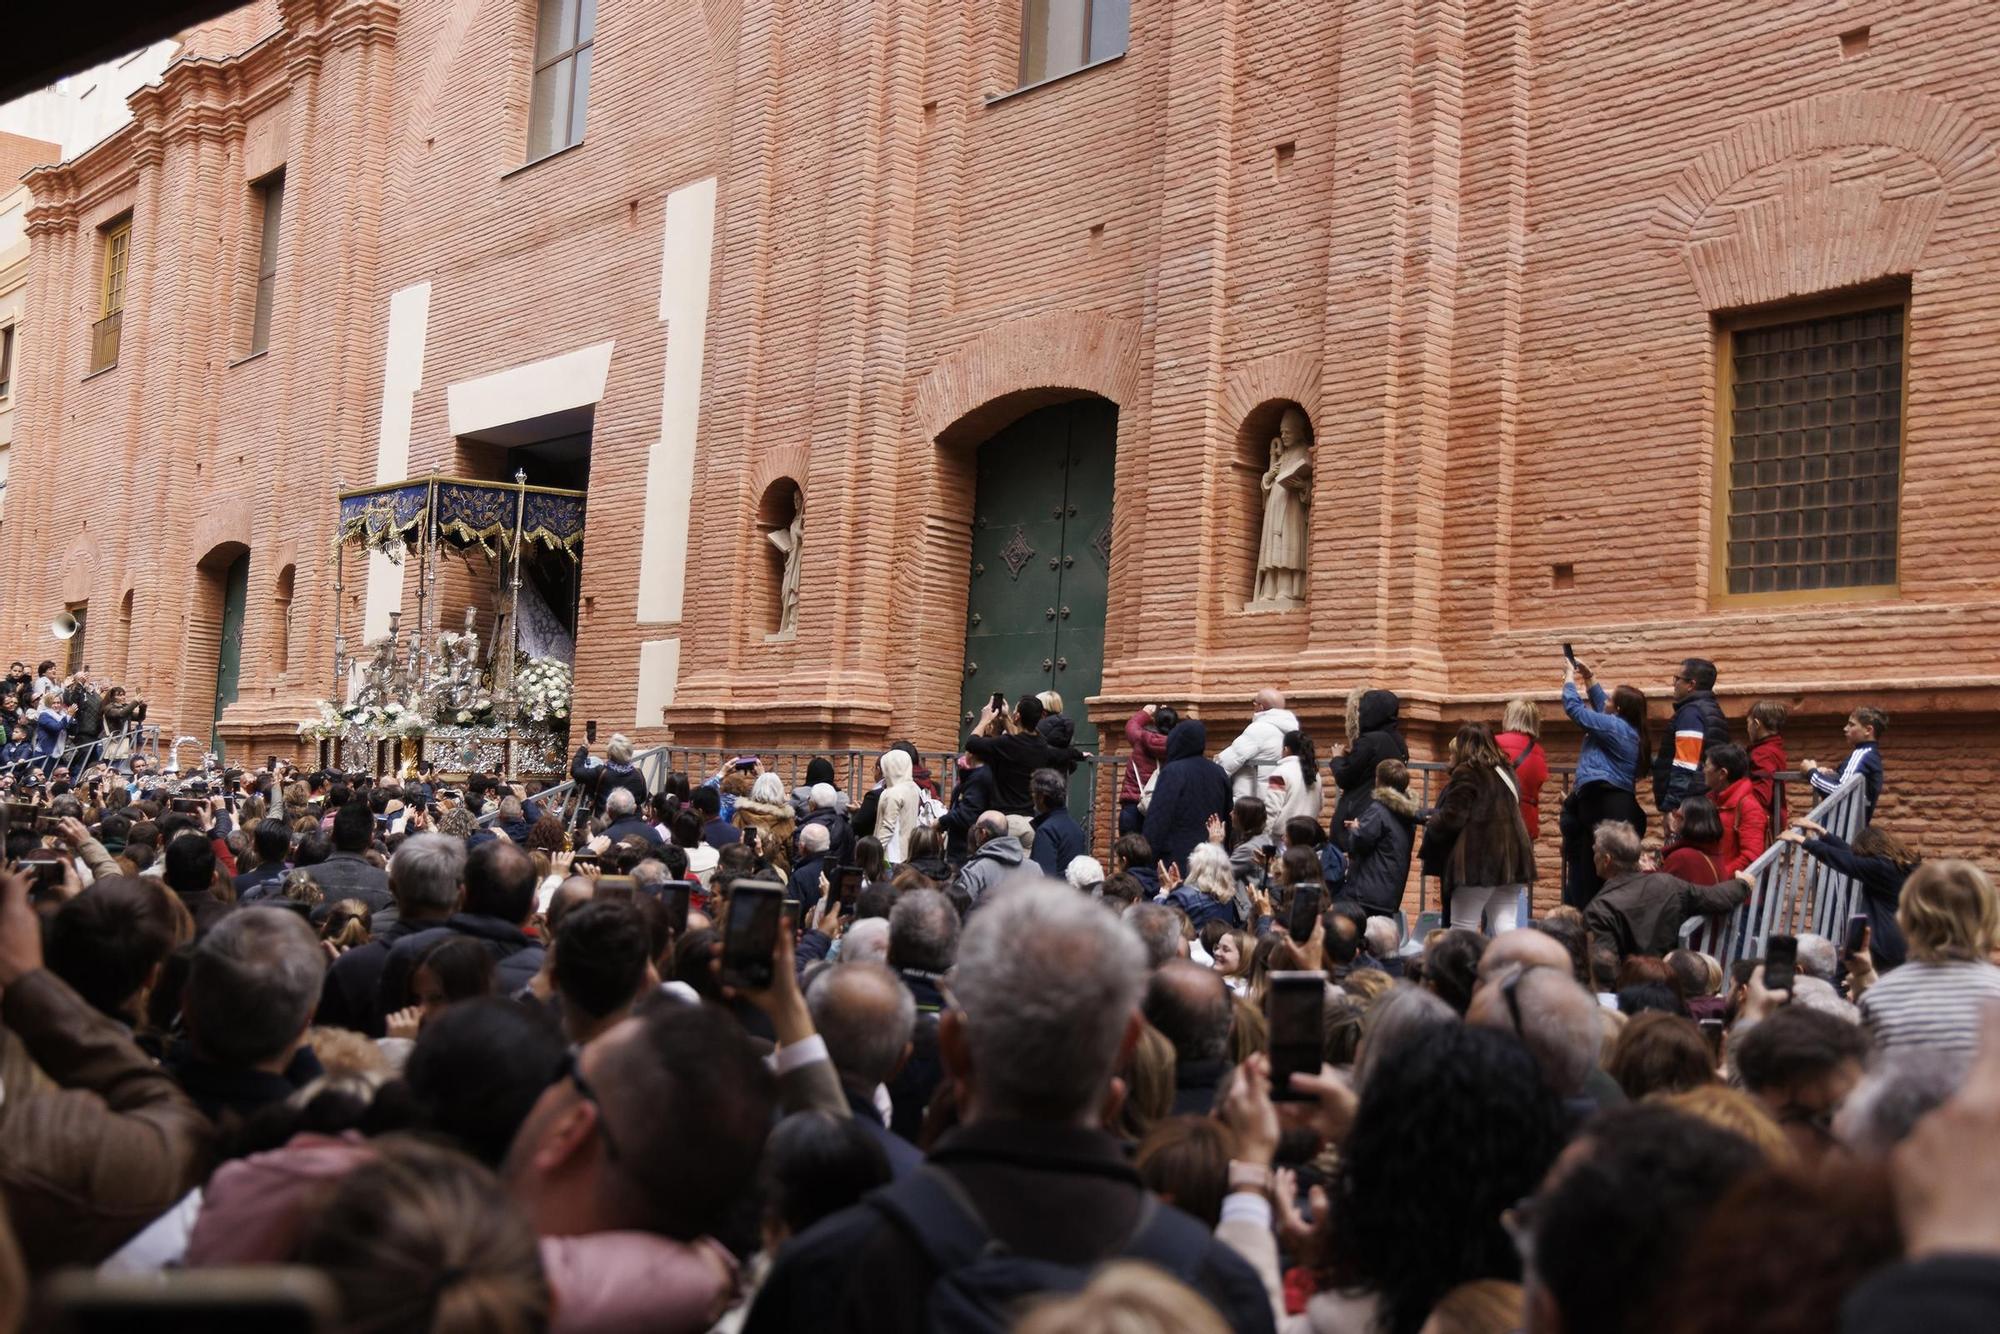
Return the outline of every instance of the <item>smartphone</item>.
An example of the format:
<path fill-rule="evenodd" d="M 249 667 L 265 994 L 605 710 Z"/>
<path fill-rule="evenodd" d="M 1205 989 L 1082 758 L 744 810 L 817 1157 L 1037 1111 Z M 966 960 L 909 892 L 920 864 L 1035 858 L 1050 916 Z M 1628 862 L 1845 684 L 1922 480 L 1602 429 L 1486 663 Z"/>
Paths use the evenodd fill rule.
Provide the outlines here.
<path fill-rule="evenodd" d="M 597 736 L 597 724 L 595 719 L 585 721 L 585 739 L 588 744 L 594 744 Z"/>
<path fill-rule="evenodd" d="M 260 1266 L 252 1268 L 170 1270 L 160 1273 L 104 1276 L 90 1270 L 73 1270 L 53 1276 L 44 1289 L 51 1317 L 48 1328 L 63 1334 L 136 1334 L 140 1331 L 200 1330 L 223 1334 L 319 1334 L 340 1328 L 340 1302 L 332 1283 L 318 1269 L 288 1266 Z"/>
<path fill-rule="evenodd" d="M 43 808 L 32 802 L 9 801 L 5 803 L 9 828 L 25 829 L 36 828 Z"/>
<path fill-rule="evenodd" d="M 1796 975 L 1797 937 L 1788 935 L 1774 935 L 1766 939 L 1763 986 L 1768 991 L 1792 991 Z"/>
<path fill-rule="evenodd" d="M 596 880 L 593 897 L 631 899 L 638 894 L 638 882 L 631 875 L 602 875 Z"/>
<path fill-rule="evenodd" d="M 1724 1019 L 1719 1018 L 1706 1018 L 1697 1022 L 1701 1033 L 1708 1045 L 1712 1060 L 1719 1064 L 1721 1060 L 1722 1041 L 1725 1025 Z"/>
<path fill-rule="evenodd" d="M 1577 665 L 1577 659 L 1572 645 L 1569 641 L 1562 644 L 1562 650 L 1565 657 L 1573 667 Z"/>
<path fill-rule="evenodd" d="M 1293 887 L 1288 924 L 1289 934 L 1294 942 L 1304 944 L 1310 939 L 1321 910 L 1322 888 L 1309 883 Z"/>
<path fill-rule="evenodd" d="M 852 907 L 858 897 L 865 879 L 865 870 L 857 865 L 844 865 L 837 868 L 831 888 L 835 900 L 844 910 Z"/>
<path fill-rule="evenodd" d="M 48 849 L 33 849 L 24 854 L 16 864 L 16 869 L 29 875 L 31 879 L 29 893 L 31 902 L 39 903 L 55 901 L 60 898 L 64 877 L 64 868 L 60 855 Z"/>
<path fill-rule="evenodd" d="M 189 797 L 172 797 L 169 803 L 169 809 L 173 812 L 193 814 L 201 811 L 206 804 L 205 800 Z"/>
<path fill-rule="evenodd" d="M 1007 705 L 1003 692 L 995 690 L 990 697 L 989 706 L 996 715 L 1005 715 L 1007 711 Z"/>
<path fill-rule="evenodd" d="M 658 893 L 666 910 L 670 930 L 677 936 L 684 933 L 687 928 L 692 895 L 696 887 L 695 882 L 688 880 L 672 880 L 661 883 Z"/>
<path fill-rule="evenodd" d="M 773 980 L 773 957 L 777 947 L 786 889 L 776 882 L 738 881 L 729 892 L 725 920 L 722 961 L 722 980 L 728 985 L 758 991 L 770 986 Z"/>
<path fill-rule="evenodd" d="M 783 902 L 783 916 L 786 923 L 795 934 L 799 931 L 803 913 L 803 905 L 802 900 L 788 893 Z"/>
<path fill-rule="evenodd" d="M 275 774 L 278 766 L 278 758 L 274 753 L 267 756 L 265 768 L 269 772 Z"/>
<path fill-rule="evenodd" d="M 1307 1101 L 1313 1095 L 1292 1091 L 1289 1077 L 1296 1072 L 1317 1073 L 1322 1065 L 1326 975 L 1317 971 L 1278 971 L 1269 973 L 1266 1000 L 1271 1076 L 1271 1096 L 1274 1101 Z"/>
<path fill-rule="evenodd" d="M 754 853 L 757 847 L 758 839 L 758 831 L 756 827 L 750 826 L 741 830 L 741 842 Z"/>
<path fill-rule="evenodd" d="M 1859 952 L 1866 947 L 1869 925 L 1869 920 L 1864 914 L 1856 914 L 1849 917 L 1846 928 L 1843 945 L 1843 956 L 1851 956 Z"/>

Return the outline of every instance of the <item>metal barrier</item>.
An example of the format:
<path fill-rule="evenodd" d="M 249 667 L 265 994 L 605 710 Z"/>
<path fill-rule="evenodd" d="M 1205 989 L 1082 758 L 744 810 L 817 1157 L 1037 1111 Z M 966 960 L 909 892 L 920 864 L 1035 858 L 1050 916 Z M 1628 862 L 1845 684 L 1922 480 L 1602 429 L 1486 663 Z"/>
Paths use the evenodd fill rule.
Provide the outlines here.
<path fill-rule="evenodd" d="M 59 748 L 55 755 L 52 767 L 65 766 L 80 774 L 78 762 L 88 751 L 100 762 L 109 754 L 115 759 L 129 760 L 133 755 L 146 755 L 156 770 L 159 766 L 161 732 L 158 725 L 147 723 L 129 729 L 123 734 L 106 734 L 93 741 L 73 743 Z M 119 745 L 128 742 L 130 747 L 118 752 Z"/>
<path fill-rule="evenodd" d="M 834 787 L 846 793 L 851 804 L 858 804 L 874 784 L 879 750 L 787 748 L 755 750 L 665 744 L 635 753 L 633 763 L 639 768 L 649 791 L 659 792 L 673 772 L 685 774 L 691 788 L 723 773 L 734 760 L 754 754 L 785 783 L 787 794 L 805 783 L 806 768 L 814 759 L 826 759 L 834 768 Z M 1132 756 L 1099 752 L 1080 762 L 1070 780 L 1070 810 L 1084 831 L 1086 844 L 1099 859 L 1107 859 L 1117 836 L 1118 794 Z M 1427 811 L 1435 806 L 1451 766 L 1444 761 L 1408 761 L 1418 808 Z M 957 751 L 919 751 L 919 763 L 928 768 L 942 800 L 950 805 L 956 776 Z M 1553 827 L 1555 812 L 1573 786 L 1575 765 L 1551 763 L 1547 770 L 1555 791 L 1544 798 L 1545 837 Z M 574 781 L 565 781 L 536 795 L 545 810 L 553 800 L 568 814 L 575 797 Z M 1329 821 L 1338 792 L 1323 772 L 1324 796 L 1321 823 Z M 1778 783 L 1804 781 L 1791 774 L 1780 774 Z M 1428 901 L 1427 886 L 1420 890 L 1419 911 Z M 494 817 L 488 813 L 480 823 L 489 824 Z"/>
<path fill-rule="evenodd" d="M 1808 931 L 1838 940 L 1854 902 L 1856 886 L 1852 878 L 1831 869 L 1795 846 L 1775 841 L 1747 868 L 1756 880 L 1745 903 L 1724 917 L 1698 918 L 1682 926 L 1682 941 L 1717 958 L 1725 969 L 1739 959 L 1762 957 L 1765 939 L 1772 934 L 1800 934 Z M 1866 797 L 1864 780 L 1856 774 L 1812 809 L 1807 819 L 1824 827 L 1831 834 L 1850 844 L 1866 823 Z"/>

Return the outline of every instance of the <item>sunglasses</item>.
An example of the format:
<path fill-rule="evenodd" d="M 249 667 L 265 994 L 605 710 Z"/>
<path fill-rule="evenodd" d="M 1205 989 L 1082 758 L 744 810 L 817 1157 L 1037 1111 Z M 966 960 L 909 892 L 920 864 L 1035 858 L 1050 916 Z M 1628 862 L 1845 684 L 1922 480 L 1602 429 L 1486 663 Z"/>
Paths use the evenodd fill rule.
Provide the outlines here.
<path fill-rule="evenodd" d="M 607 1156 L 614 1161 L 621 1157 L 616 1141 L 609 1127 L 604 1104 L 581 1070 L 580 1052 L 574 1049 L 567 1052 L 563 1075 L 573 1086 L 581 1098 L 592 1105 L 596 1109 L 595 1124 L 604 1142 Z"/>

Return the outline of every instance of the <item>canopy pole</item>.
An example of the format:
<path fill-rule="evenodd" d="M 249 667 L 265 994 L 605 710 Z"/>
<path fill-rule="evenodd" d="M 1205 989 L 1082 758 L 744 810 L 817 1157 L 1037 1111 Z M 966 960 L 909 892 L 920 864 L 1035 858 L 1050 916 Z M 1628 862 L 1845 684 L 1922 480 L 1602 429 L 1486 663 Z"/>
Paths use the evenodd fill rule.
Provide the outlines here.
<path fill-rule="evenodd" d="M 517 492 L 516 517 L 513 534 L 511 589 L 507 643 L 504 659 L 504 718 L 511 724 L 515 716 L 513 690 L 515 657 L 518 647 L 518 611 L 519 607 L 526 480 L 525 468 L 516 468 L 515 485 Z"/>
<path fill-rule="evenodd" d="M 346 645 L 344 633 L 344 550 L 346 543 L 344 539 L 335 543 L 335 575 L 333 583 L 333 616 L 335 633 L 333 640 L 333 680 L 327 697 L 338 707 L 344 706 L 344 680 L 346 673 Z M 344 486 L 336 480 L 336 491 L 345 490 Z"/>

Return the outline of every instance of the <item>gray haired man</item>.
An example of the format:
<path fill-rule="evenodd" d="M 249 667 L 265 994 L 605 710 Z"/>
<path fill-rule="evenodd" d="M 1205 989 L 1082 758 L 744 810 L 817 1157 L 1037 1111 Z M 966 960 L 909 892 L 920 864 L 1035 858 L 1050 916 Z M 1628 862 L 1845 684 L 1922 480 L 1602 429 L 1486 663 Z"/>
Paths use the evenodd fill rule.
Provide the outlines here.
<path fill-rule="evenodd" d="M 973 917 L 962 938 L 951 986 L 955 1006 L 940 1017 L 940 1046 L 958 1110 L 959 1126 L 940 1140 L 923 1166 L 860 1204 L 832 1215 L 787 1243 L 756 1300 L 745 1327 L 747 1334 L 810 1330 L 912 1332 L 930 1327 L 932 1294 L 946 1274 L 967 1274 L 958 1291 L 1003 1304 L 1035 1294 L 1035 1270 L 1070 1269 L 1079 1281 L 1102 1262 L 1140 1253 L 1201 1293 L 1235 1331 L 1272 1330 L 1272 1305 L 1252 1267 L 1195 1220 L 1152 1198 L 1101 1121 L 1114 1073 L 1138 1040 L 1144 1023 L 1138 1012 L 1145 971 L 1140 945 L 1116 919 L 1070 888 L 1035 884 L 1010 889 Z M 1037 1266 L 993 1265 L 994 1255 L 1033 1256 Z M 971 1283 L 972 1269 L 1007 1285 Z"/>

